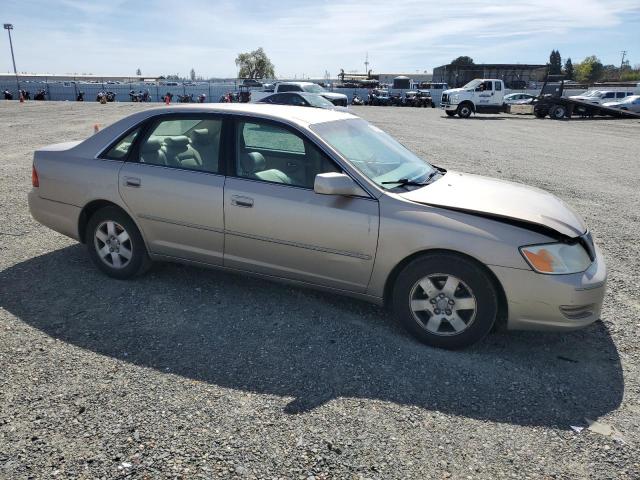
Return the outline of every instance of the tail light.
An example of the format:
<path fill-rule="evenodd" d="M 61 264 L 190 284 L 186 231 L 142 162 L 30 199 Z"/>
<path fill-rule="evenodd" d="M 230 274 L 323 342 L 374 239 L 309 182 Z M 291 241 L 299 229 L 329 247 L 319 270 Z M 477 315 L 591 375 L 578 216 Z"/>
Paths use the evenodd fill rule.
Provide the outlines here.
<path fill-rule="evenodd" d="M 33 165 L 32 168 L 32 186 L 35 187 L 39 187 L 39 180 L 37 171 L 35 167 L 35 165 Z"/>

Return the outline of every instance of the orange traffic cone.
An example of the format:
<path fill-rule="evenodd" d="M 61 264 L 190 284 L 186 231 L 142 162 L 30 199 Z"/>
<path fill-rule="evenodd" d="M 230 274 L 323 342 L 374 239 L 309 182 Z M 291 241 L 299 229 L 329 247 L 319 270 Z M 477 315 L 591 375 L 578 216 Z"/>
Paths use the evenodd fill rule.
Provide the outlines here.
<path fill-rule="evenodd" d="M 99 130 L 99 126 L 96 122 L 96 124 L 94 124 L 94 134 L 98 132 Z"/>

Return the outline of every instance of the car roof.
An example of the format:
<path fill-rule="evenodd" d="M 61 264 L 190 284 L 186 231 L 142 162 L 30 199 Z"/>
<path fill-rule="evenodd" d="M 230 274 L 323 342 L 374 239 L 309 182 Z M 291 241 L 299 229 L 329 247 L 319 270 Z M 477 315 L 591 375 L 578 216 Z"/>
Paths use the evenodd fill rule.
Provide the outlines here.
<path fill-rule="evenodd" d="M 163 114 L 181 112 L 192 112 L 223 113 L 245 115 L 253 115 L 292 122 L 304 127 L 314 124 L 338 120 L 359 118 L 348 112 L 284 105 L 257 103 L 212 103 L 208 104 L 188 104 L 148 109 L 149 117 Z"/>

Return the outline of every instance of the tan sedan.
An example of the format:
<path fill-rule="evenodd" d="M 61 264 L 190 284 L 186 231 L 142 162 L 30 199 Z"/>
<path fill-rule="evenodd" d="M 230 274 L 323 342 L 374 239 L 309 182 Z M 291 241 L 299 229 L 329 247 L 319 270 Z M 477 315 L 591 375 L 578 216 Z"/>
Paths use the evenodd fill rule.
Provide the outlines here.
<path fill-rule="evenodd" d="M 414 154 L 380 129 L 349 113 L 301 107 L 253 104 L 209 105 L 156 108 L 128 116 L 84 141 L 53 145 L 35 152 L 29 205 L 34 219 L 85 244 L 93 261 L 106 274 L 122 280 L 144 272 L 152 261 L 175 261 L 254 274 L 390 305 L 398 319 L 421 340 L 436 347 L 457 348 L 479 341 L 496 325 L 516 329 L 574 329 L 598 320 L 606 284 L 606 266 L 582 219 L 557 197 L 533 187 L 437 168 Z"/>

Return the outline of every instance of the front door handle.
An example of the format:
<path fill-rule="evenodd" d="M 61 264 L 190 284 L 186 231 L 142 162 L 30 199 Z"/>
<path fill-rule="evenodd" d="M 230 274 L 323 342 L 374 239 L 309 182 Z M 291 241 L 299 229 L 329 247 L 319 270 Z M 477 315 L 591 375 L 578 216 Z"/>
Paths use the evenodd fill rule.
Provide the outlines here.
<path fill-rule="evenodd" d="M 231 197 L 231 201 L 232 205 L 233 205 L 245 208 L 249 208 L 253 207 L 254 201 L 253 199 L 249 197 L 236 195 L 232 195 Z"/>
<path fill-rule="evenodd" d="M 125 185 L 131 187 L 140 187 L 141 185 L 141 180 L 140 178 L 132 177 L 125 177 Z"/>

